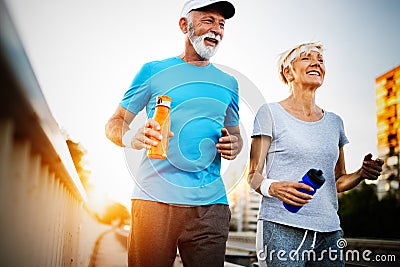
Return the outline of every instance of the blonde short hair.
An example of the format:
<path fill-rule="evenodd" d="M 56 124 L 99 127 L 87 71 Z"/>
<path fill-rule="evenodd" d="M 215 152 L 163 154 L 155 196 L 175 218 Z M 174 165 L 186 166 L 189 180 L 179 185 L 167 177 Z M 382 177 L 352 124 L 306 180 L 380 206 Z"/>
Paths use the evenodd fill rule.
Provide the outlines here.
<path fill-rule="evenodd" d="M 288 84 L 288 82 L 285 76 L 284 75 L 284 69 L 290 65 L 291 65 L 294 60 L 299 58 L 302 53 L 304 53 L 308 54 L 312 51 L 316 51 L 322 54 L 324 49 L 322 44 L 318 42 L 310 42 L 308 43 L 304 43 L 296 46 L 296 47 L 283 52 L 279 55 L 277 65 L 278 65 L 278 69 L 281 80 L 286 84 Z"/>

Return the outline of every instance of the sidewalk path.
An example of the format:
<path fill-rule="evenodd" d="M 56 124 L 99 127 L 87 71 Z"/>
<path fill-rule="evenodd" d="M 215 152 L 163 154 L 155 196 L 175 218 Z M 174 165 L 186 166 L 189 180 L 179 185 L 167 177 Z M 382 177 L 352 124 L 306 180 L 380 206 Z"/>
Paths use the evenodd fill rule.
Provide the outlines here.
<path fill-rule="evenodd" d="M 126 245 L 123 244 L 122 240 L 118 238 L 117 234 L 113 228 L 103 233 L 99 238 L 96 244 L 89 267 L 127 267 L 127 250 Z"/>

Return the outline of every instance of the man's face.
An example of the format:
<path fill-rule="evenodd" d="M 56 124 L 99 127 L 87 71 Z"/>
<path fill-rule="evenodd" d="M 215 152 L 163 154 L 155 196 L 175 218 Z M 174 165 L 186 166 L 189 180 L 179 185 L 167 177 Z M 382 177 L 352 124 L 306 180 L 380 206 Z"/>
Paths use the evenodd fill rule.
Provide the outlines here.
<path fill-rule="evenodd" d="M 217 11 L 192 11 L 188 19 L 188 35 L 191 42 L 196 52 L 203 58 L 207 59 L 213 56 L 216 52 L 223 37 L 225 20 L 221 13 Z"/>

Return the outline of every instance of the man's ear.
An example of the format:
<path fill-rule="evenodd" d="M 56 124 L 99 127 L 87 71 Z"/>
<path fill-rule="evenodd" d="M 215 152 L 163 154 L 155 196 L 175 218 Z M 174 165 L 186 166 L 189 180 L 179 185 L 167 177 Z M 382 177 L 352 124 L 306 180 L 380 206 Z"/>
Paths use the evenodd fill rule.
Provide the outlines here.
<path fill-rule="evenodd" d="M 187 18 L 182 18 L 184 17 L 180 18 L 179 22 L 179 26 L 182 32 L 185 34 L 188 32 L 188 22 Z"/>

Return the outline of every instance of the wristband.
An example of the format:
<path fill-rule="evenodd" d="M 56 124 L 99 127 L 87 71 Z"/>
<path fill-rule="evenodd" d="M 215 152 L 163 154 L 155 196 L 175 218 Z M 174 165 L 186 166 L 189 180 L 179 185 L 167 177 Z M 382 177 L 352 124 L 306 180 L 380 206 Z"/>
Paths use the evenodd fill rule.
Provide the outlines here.
<path fill-rule="evenodd" d="M 125 147 L 132 148 L 132 143 L 131 145 L 132 139 L 133 139 L 135 135 L 135 131 L 131 129 L 127 131 L 126 131 L 123 136 L 122 139 L 122 143 Z"/>
<path fill-rule="evenodd" d="M 272 197 L 269 193 L 269 189 L 272 183 L 277 182 L 278 182 L 278 180 L 270 179 L 267 178 L 263 180 L 260 187 L 260 190 L 263 195 L 267 197 Z"/>

